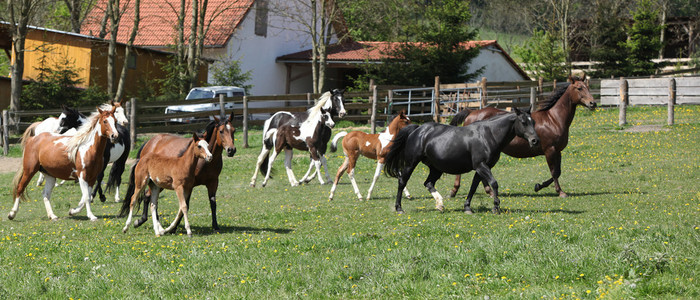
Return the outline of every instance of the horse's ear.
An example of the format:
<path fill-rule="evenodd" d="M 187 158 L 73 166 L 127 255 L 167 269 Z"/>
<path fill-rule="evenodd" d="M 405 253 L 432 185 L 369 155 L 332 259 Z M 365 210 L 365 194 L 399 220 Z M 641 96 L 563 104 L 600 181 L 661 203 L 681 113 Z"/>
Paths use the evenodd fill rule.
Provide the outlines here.
<path fill-rule="evenodd" d="M 100 110 L 100 107 L 96 107 L 98 111 L 98 113 L 102 114 L 104 112 L 101 108 Z"/>
<path fill-rule="evenodd" d="M 61 107 L 63 111 L 67 111 L 67 106 L 66 108 L 65 104 L 61 104 Z"/>
<path fill-rule="evenodd" d="M 220 120 L 215 114 L 213 117 L 216 123 L 219 123 L 220 121 Z"/>
<path fill-rule="evenodd" d="M 228 120 L 229 122 L 233 122 L 234 118 L 234 112 L 232 109 L 230 116 L 229 114 Z"/>
<path fill-rule="evenodd" d="M 196 142 L 198 142 L 200 138 L 199 137 L 197 133 L 193 131 L 192 133 L 193 137 L 193 140 Z"/>
<path fill-rule="evenodd" d="M 519 109 L 521 108 L 516 108 L 518 107 L 514 108 L 514 113 L 515 111 L 516 115 L 522 115 L 523 113 L 524 112 Z"/>

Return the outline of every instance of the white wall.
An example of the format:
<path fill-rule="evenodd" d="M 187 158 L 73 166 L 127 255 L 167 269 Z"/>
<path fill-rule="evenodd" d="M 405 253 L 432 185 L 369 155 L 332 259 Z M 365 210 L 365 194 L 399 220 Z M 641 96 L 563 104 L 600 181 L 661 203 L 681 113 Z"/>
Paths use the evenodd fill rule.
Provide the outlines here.
<path fill-rule="evenodd" d="M 480 49 L 480 53 L 470 64 L 468 72 L 470 73 L 474 72 L 483 66 L 487 66 L 486 67 L 480 76 L 473 81 L 477 81 L 486 76 L 487 81 L 519 81 L 526 80 L 509 62 L 504 56 L 504 55 L 498 48 L 488 46 Z"/>

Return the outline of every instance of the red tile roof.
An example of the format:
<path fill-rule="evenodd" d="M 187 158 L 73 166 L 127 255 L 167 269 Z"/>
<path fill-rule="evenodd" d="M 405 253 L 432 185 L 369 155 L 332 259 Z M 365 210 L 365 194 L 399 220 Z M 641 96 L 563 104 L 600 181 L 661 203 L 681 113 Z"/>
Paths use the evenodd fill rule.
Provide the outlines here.
<path fill-rule="evenodd" d="M 331 45 L 328 49 L 328 54 L 327 59 L 329 62 L 348 61 L 378 61 L 388 56 L 384 54 L 392 48 L 403 44 L 399 42 L 382 42 L 360 41 L 354 41 L 345 43 Z M 277 61 L 300 61 L 311 60 L 311 50 L 306 50 L 278 57 Z M 481 41 L 470 41 L 463 44 L 467 49 L 475 47 L 477 45 L 483 47 L 493 45 L 497 45 L 496 40 L 485 40 Z"/>
<path fill-rule="evenodd" d="M 180 2 L 176 0 L 147 0 L 141 1 L 140 12 L 141 18 L 139 26 L 139 31 L 134 44 L 139 46 L 156 47 L 162 47 L 175 44 L 176 32 L 175 28 Z M 211 22 L 210 28 L 205 39 L 205 47 L 221 47 L 225 44 L 253 5 L 254 0 L 209 0 L 206 20 Z M 97 36 L 100 30 L 100 23 L 104 15 L 107 0 L 98 0 L 98 2 L 86 17 L 81 29 L 82 34 Z M 118 42 L 127 43 L 133 23 L 134 16 L 133 1 L 128 1 L 129 6 L 121 19 L 117 38 Z M 191 1 L 187 0 L 185 14 L 185 40 L 189 35 L 191 12 L 190 6 Z M 110 38 L 108 33 L 105 38 Z M 109 24 L 106 29 L 109 31 Z"/>

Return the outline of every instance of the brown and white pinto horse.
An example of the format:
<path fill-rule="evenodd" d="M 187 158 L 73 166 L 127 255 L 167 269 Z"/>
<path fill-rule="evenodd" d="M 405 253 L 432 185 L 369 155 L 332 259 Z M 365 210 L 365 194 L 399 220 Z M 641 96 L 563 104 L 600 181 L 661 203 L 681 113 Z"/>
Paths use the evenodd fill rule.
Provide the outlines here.
<path fill-rule="evenodd" d="M 163 229 L 157 217 L 157 207 L 158 195 L 162 189 L 170 189 L 176 192 L 179 201 L 178 220 L 184 214 L 185 228 L 188 236 L 192 236 L 187 214 L 188 208 L 186 201 L 190 196 L 195 180 L 195 172 L 198 158 L 201 158 L 207 162 L 211 161 L 212 157 L 208 143 L 194 132 L 192 138 L 183 150 L 181 147 L 177 156 L 162 155 L 155 151 L 143 154 L 135 163 L 132 168 L 129 183 L 129 189 L 133 188 L 132 196 L 128 204 L 128 218 L 122 232 L 126 233 L 131 222 L 133 208 L 147 184 L 150 189 L 150 205 L 153 222 L 153 227 L 157 237 L 173 230 L 175 226 L 174 222 L 167 230 Z M 157 141 L 164 137 L 171 136 L 166 134 L 161 134 L 146 142 L 145 148 L 153 139 Z M 125 214 L 126 200 L 120 215 Z"/>
<path fill-rule="evenodd" d="M 541 184 L 536 184 L 534 189 L 536 192 L 554 182 L 556 192 L 562 197 L 568 196 L 562 190 L 558 181 L 561 171 L 561 153 L 568 144 L 569 128 L 576 113 L 576 106 L 581 105 L 593 111 L 597 105 L 590 93 L 584 78 L 570 77 L 567 85 L 561 87 L 554 91 L 548 100 L 541 104 L 541 108 L 530 115 L 535 122 L 535 130 L 541 141 L 539 147 L 530 147 L 525 139 L 516 136 L 503 150 L 502 152 L 510 156 L 520 158 L 533 157 L 541 155 L 545 155 L 552 177 Z M 466 125 L 508 112 L 490 107 L 478 110 L 470 111 L 466 110 L 461 112 L 452 120 L 451 125 Z M 457 174 L 451 196 L 454 197 L 459 189 L 461 176 Z M 490 189 L 485 185 L 485 189 L 490 195 Z"/>
<path fill-rule="evenodd" d="M 208 124 L 205 131 L 205 139 L 209 145 L 209 149 L 213 157 L 211 161 L 207 163 L 202 159 L 198 159 L 196 166 L 194 187 L 202 185 L 206 186 L 208 194 L 212 217 L 212 227 L 217 233 L 220 229 L 218 225 L 216 212 L 217 208 L 216 197 L 219 181 L 219 176 L 223 167 L 223 163 L 222 154 L 225 149 L 227 157 L 233 157 L 236 152 L 234 141 L 235 128 L 232 126 L 233 112 L 229 117 L 221 121 L 215 116 L 213 121 Z M 165 136 L 159 136 L 158 140 L 152 139 L 143 147 L 137 157 L 150 153 L 156 152 L 160 155 L 169 156 L 175 156 L 178 154 L 176 149 L 181 149 L 187 146 L 191 139 L 169 135 Z M 147 221 L 148 215 L 148 202 L 144 201 L 143 211 L 140 219 L 134 222 L 134 226 L 138 227 Z M 131 199 L 129 193 L 133 193 L 133 190 L 128 190 L 126 199 Z M 190 197 L 188 197 L 185 202 L 189 206 Z M 175 227 L 179 224 L 179 220 L 177 220 Z M 141 201 L 140 197 L 136 202 Z"/>
<path fill-rule="evenodd" d="M 335 124 L 328 110 L 322 109 L 310 109 L 308 118 L 299 125 L 288 123 L 281 126 L 276 129 L 271 129 L 265 139 L 266 146 L 273 148 L 273 152 L 270 156 L 267 166 L 266 175 L 262 184 L 263 188 L 267 183 L 270 177 L 273 162 L 277 155 L 284 150 L 285 152 L 285 166 L 291 186 L 298 186 L 300 182 L 308 182 L 317 174 L 321 185 L 325 184 L 321 170 L 323 154 L 321 150 L 325 150 L 327 140 L 324 140 L 323 133 L 326 127 L 333 128 Z M 291 162 L 293 154 L 293 149 L 304 150 L 309 152 L 311 157 L 311 162 L 315 167 L 315 172 L 311 175 L 311 167 L 300 181 L 296 180 L 291 167 Z M 326 179 L 330 182 L 330 177 Z"/>
<path fill-rule="evenodd" d="M 410 119 L 406 116 L 403 110 L 391 122 L 383 132 L 379 134 L 370 134 L 360 131 L 353 131 L 349 133 L 344 131 L 337 134 L 333 139 L 331 146 L 331 152 L 337 151 L 337 143 L 339 139 L 344 137 L 342 144 L 345 160 L 338 170 L 332 187 L 330 193 L 329 199 L 332 200 L 338 183 L 343 174 L 346 169 L 351 181 L 355 193 L 360 201 L 363 199 L 354 177 L 354 169 L 358 158 L 361 155 L 374 160 L 378 160 L 373 180 L 367 194 L 366 200 L 370 199 L 372 191 L 384 165 L 385 156 L 388 152 L 393 139 L 399 130 L 411 123 Z M 409 192 L 404 188 L 405 197 L 410 197 Z"/>
<path fill-rule="evenodd" d="M 22 138 L 23 158 L 23 166 L 17 173 L 13 181 L 13 189 L 14 205 L 8 216 L 10 220 L 14 219 L 19 208 L 20 198 L 26 199 L 26 188 L 34 174 L 40 171 L 45 174 L 46 182 L 43 193 L 43 198 L 48 217 L 53 220 L 59 218 L 53 213 L 50 202 L 51 192 L 55 185 L 56 178 L 67 180 L 79 180 L 82 196 L 77 208 L 69 210 L 69 214 L 74 215 L 81 211 L 85 205 L 88 218 L 92 221 L 98 220 L 91 211 L 90 203 L 91 199 L 91 189 L 103 167 L 103 154 L 108 140 L 115 141 L 119 135 L 115 126 L 114 109 L 105 111 L 98 108 L 97 112 L 90 116 L 87 122 L 80 127 L 75 136 L 64 136 L 48 133 L 41 133 L 31 138 L 30 133 L 34 131 L 31 127 L 26 130 Z"/>

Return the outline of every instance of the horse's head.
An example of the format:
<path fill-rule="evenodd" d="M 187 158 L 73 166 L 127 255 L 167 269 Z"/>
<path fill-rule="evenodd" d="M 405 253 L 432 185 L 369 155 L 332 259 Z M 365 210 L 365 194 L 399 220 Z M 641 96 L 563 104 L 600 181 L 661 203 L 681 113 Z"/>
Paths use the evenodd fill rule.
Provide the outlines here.
<path fill-rule="evenodd" d="M 321 113 L 321 117 L 320 121 L 326 126 L 330 128 L 332 128 L 335 126 L 335 122 L 334 122 L 330 113 L 330 112 L 323 109 L 322 109 L 320 113 Z"/>
<path fill-rule="evenodd" d="M 397 116 L 391 122 L 388 127 L 389 127 L 391 132 L 398 133 L 398 131 L 410 124 L 411 124 L 411 122 L 410 118 L 406 115 L 404 110 L 401 110 Z"/>
<path fill-rule="evenodd" d="M 225 120 L 221 121 L 215 116 L 214 118 L 218 124 L 214 130 L 218 130 L 216 144 L 226 150 L 227 157 L 233 157 L 237 150 L 234 143 L 234 137 L 235 129 L 232 124 L 234 116 L 233 111 Z"/>
<path fill-rule="evenodd" d="M 528 111 L 524 112 L 517 108 L 515 110 L 516 116 L 516 120 L 514 124 L 514 127 L 516 135 L 528 141 L 530 147 L 534 147 L 539 144 L 540 140 L 535 130 L 535 124 Z"/>
<path fill-rule="evenodd" d="M 207 163 L 211 161 L 213 156 L 209 150 L 209 145 L 205 139 L 204 138 L 200 138 L 197 134 L 193 132 L 193 137 L 194 151 L 194 155 L 195 157 L 204 159 Z"/>
<path fill-rule="evenodd" d="M 108 137 L 112 143 L 116 143 L 118 136 L 118 132 L 115 125 L 116 121 L 114 116 L 114 112 L 115 108 L 113 106 L 112 110 L 103 110 L 98 107 L 99 119 L 97 121 L 100 127 L 100 131 L 101 135 Z"/>
<path fill-rule="evenodd" d="M 58 119 L 59 119 L 59 124 L 58 133 L 62 134 L 69 130 L 74 128 L 78 128 L 87 121 L 87 117 L 75 109 L 62 105 L 62 112 Z"/>
<path fill-rule="evenodd" d="M 331 103 L 332 101 L 331 114 L 334 116 L 338 116 L 342 119 L 347 113 L 344 107 L 344 93 L 345 89 L 334 89 L 330 91 L 331 95 Z"/>
<path fill-rule="evenodd" d="M 590 110 L 595 110 L 597 104 L 591 94 L 590 94 L 588 85 L 585 82 L 585 74 L 582 80 L 577 77 L 573 75 L 569 77 L 570 84 L 567 91 L 570 95 L 571 102 L 575 105 L 580 105 L 584 106 Z"/>
<path fill-rule="evenodd" d="M 127 126 L 129 122 L 127 118 L 126 119 L 125 111 L 122 105 L 124 101 L 116 102 L 112 101 L 110 104 L 117 109 L 115 111 L 114 113 L 117 123 L 122 126 Z"/>

